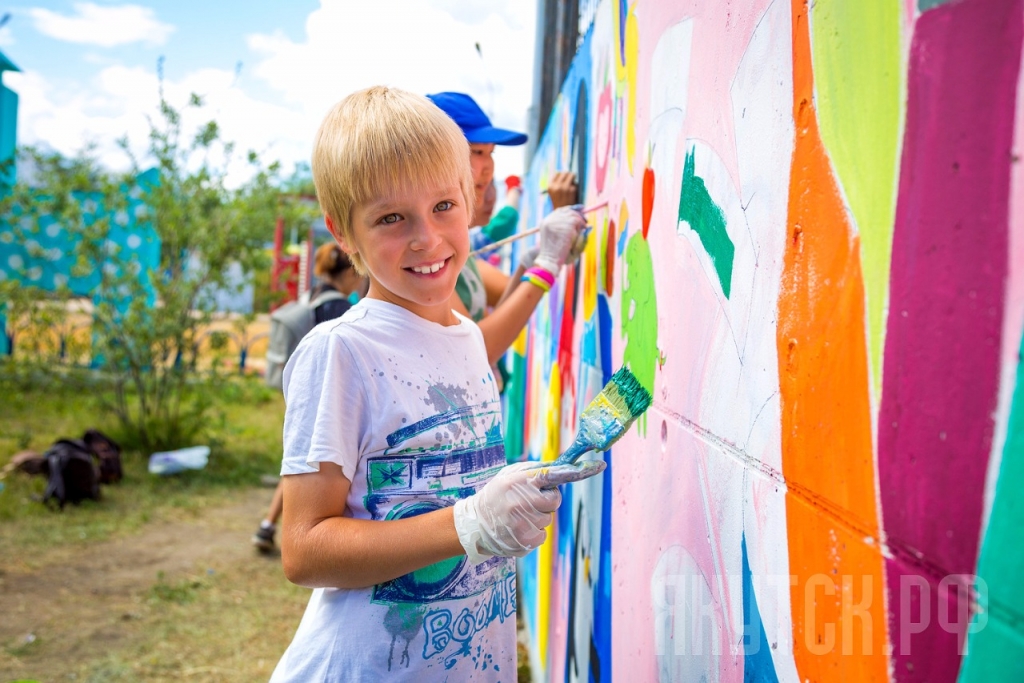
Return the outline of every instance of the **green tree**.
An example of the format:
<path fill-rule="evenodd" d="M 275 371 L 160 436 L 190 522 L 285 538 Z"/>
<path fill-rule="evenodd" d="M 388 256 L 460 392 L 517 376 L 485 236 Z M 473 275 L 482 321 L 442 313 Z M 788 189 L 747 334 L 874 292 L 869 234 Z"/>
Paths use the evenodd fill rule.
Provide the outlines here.
<path fill-rule="evenodd" d="M 265 245 L 271 240 L 277 216 L 300 225 L 312 218 L 311 206 L 295 201 L 283 186 L 279 164 L 264 165 L 254 151 L 243 156 L 250 177 L 237 187 L 228 184 L 228 170 L 238 158 L 233 144 L 223 141 L 218 125 L 212 120 L 191 134 L 183 128 L 182 113 L 162 99 L 157 116 L 151 119 L 146 154 L 135 159 L 125 138 L 118 142 L 132 162 L 127 174 L 114 174 L 102 168 L 88 150 L 73 159 L 26 149 L 34 169 L 30 180 L 13 188 L 0 207 L 17 240 L 55 220 L 69 233 L 79 237 L 74 276 L 93 278 L 92 353 L 109 385 L 107 404 L 123 426 L 125 440 L 147 450 L 186 445 L 198 436 L 210 417 L 211 393 L 223 378 L 216 365 L 202 362 L 198 354 L 203 334 L 215 317 L 214 294 L 241 284 L 230 279 L 233 263 L 246 276 L 269 269 Z M 119 248 L 110 235 L 124 226 L 126 210 L 132 197 L 142 200 L 145 210 L 134 214 L 136 221 L 149 222 L 160 241 L 159 264 L 152 268 Z M 24 279 L 0 283 L 11 313 L 32 316 L 39 310 L 66 310 L 73 293 L 67 285 L 44 293 Z M 150 166 L 156 168 L 155 180 L 137 182 Z M 193 94 L 186 108 L 201 110 L 203 101 Z"/>

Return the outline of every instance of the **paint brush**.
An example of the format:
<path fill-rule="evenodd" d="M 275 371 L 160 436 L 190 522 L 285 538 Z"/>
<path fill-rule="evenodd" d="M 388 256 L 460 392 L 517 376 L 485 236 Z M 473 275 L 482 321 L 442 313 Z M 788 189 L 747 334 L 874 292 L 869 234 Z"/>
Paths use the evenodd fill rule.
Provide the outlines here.
<path fill-rule="evenodd" d="M 590 451 L 603 451 L 608 449 L 626 433 L 636 419 L 646 411 L 652 402 L 651 394 L 643 387 L 628 367 L 623 367 L 616 372 L 598 395 L 594 398 L 581 415 L 579 428 L 572 445 L 553 462 L 544 464 L 545 466 L 573 464 L 584 454 Z"/>
<path fill-rule="evenodd" d="M 540 229 L 538 226 L 485 246 L 471 252 L 469 257 L 475 257 L 487 253 L 524 238 L 538 233 Z M 609 202 L 605 201 L 582 209 L 581 213 L 586 214 L 591 213 L 607 206 Z"/>

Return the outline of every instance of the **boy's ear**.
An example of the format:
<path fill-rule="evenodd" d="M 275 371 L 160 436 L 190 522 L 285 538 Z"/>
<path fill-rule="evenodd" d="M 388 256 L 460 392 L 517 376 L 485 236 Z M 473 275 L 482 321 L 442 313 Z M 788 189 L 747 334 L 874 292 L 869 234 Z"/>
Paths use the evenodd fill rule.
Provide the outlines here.
<path fill-rule="evenodd" d="M 338 229 L 334 221 L 329 215 L 325 214 L 324 216 L 327 229 L 334 238 L 344 252 L 349 255 L 356 253 L 356 249 L 345 239 Z"/>

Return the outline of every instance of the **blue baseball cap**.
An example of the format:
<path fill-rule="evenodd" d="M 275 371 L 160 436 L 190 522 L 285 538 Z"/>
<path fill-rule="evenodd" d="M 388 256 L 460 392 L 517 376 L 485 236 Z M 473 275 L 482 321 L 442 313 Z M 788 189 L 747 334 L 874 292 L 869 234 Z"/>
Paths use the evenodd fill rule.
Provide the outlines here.
<path fill-rule="evenodd" d="M 504 145 L 511 146 L 521 145 L 527 142 L 528 135 L 492 126 L 490 120 L 472 97 L 463 93 L 449 92 L 426 95 L 432 102 L 450 116 L 461 128 L 468 142 L 472 143 Z"/>

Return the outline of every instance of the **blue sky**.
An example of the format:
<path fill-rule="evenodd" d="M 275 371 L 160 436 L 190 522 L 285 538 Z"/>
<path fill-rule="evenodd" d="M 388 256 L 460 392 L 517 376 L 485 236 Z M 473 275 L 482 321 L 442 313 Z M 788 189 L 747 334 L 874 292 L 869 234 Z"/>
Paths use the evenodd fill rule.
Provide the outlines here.
<path fill-rule="evenodd" d="M 0 48 L 24 73 L 4 75 L 5 83 L 20 94 L 19 142 L 46 145 L 69 154 L 92 142 L 105 163 L 115 167 L 126 163 L 113 141 L 126 133 L 140 151 L 146 131 L 145 115 L 157 106 L 156 59 L 164 57 L 165 92 L 172 103 L 183 103 L 191 91 L 204 95 L 209 106 L 193 123 L 216 117 L 229 139 L 287 163 L 306 160 L 316 127 L 329 106 L 349 92 L 380 82 L 420 92 L 461 89 L 477 98 L 497 124 L 524 131 L 532 92 L 535 2 L 518 0 L 318 0 L 258 1 L 225 0 L 148 2 L 60 1 L 0 6 L 13 17 L 0 32 Z M 522 149 L 502 149 L 496 156 L 499 175 L 522 171 Z"/>

